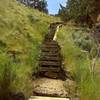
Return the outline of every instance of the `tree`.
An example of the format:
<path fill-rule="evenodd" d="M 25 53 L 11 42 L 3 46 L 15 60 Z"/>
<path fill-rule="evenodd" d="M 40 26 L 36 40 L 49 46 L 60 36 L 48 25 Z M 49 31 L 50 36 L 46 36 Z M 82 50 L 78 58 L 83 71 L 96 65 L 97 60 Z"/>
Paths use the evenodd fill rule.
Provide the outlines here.
<path fill-rule="evenodd" d="M 27 6 L 29 6 L 39 10 L 40 11 L 47 13 L 48 13 L 47 5 L 48 7 L 47 2 L 46 0 L 16 0 L 26 5 Z"/>
<path fill-rule="evenodd" d="M 45 0 L 34 0 L 34 8 L 39 10 L 40 11 L 47 13 L 48 13 L 47 5 L 47 1 Z"/>
<path fill-rule="evenodd" d="M 62 19 L 66 21 L 67 20 L 73 19 L 77 22 L 80 22 L 88 24 L 92 24 L 91 14 L 95 12 L 93 11 L 97 11 L 95 10 L 99 8 L 98 7 L 100 8 L 99 6 L 96 6 L 97 2 L 97 0 L 68 0 L 66 4 L 66 7 L 63 7 L 61 4 L 61 9 L 59 11 L 59 15 L 60 15 Z"/>
<path fill-rule="evenodd" d="M 39 10 L 44 12 L 47 13 L 48 13 L 47 6 L 47 1 L 45 0 L 41 0 L 39 3 Z"/>

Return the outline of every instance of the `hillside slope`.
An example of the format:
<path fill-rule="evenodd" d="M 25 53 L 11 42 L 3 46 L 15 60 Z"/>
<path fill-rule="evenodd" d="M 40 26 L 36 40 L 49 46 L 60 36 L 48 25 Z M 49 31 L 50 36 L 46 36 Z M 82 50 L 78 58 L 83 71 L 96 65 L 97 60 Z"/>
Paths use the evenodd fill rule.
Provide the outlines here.
<path fill-rule="evenodd" d="M 37 61 L 39 56 L 40 46 L 44 37 L 47 32 L 48 34 L 48 28 L 50 23 L 58 20 L 60 19 L 52 17 L 33 9 L 26 7 L 23 5 L 19 3 L 14 0 L 0 0 L 0 63 L 0 81 L 2 81 L 0 84 L 1 86 L 2 82 L 5 86 L 5 80 L 8 80 L 9 77 L 10 81 L 10 82 L 8 86 L 9 87 L 11 88 L 11 91 L 20 91 L 24 92 L 24 94 L 28 96 L 31 92 L 32 94 L 31 87 L 31 77 L 32 73 L 36 71 L 37 65 Z M 4 73 L 7 68 L 7 70 L 8 76 L 4 75 Z M 4 90 L 4 88 L 3 87 L 0 91 Z M 8 64 L 8 68 L 7 66 Z M 2 77 L 3 76 L 5 77 Z"/>

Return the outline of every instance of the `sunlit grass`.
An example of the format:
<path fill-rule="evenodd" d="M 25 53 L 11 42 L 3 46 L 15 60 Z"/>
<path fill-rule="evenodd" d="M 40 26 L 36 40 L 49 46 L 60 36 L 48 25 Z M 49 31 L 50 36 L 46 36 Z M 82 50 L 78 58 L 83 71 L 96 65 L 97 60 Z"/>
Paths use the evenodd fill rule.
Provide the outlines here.
<path fill-rule="evenodd" d="M 64 68 L 68 71 L 70 71 L 73 76 L 74 77 L 77 84 L 78 90 L 79 88 L 79 93 L 81 100 L 100 100 L 100 90 L 99 86 L 100 82 L 99 76 L 98 76 L 95 74 L 94 73 L 99 72 L 98 71 L 99 67 L 100 61 L 97 61 L 97 63 L 95 67 L 95 69 L 93 74 L 90 69 L 91 69 L 91 65 L 92 61 L 89 57 L 89 52 L 86 52 L 81 49 L 83 48 L 78 47 L 75 43 L 75 42 L 72 37 L 72 33 L 73 34 L 79 35 L 80 30 L 81 32 L 81 27 L 78 27 L 78 32 L 77 30 L 76 32 L 77 27 L 76 27 L 72 25 L 67 25 L 61 29 L 60 30 L 58 34 L 58 41 L 62 48 L 62 52 L 64 59 Z M 81 36 L 82 36 L 82 37 L 86 35 L 85 33 L 87 32 L 83 31 Z"/>
<path fill-rule="evenodd" d="M 0 0 L 0 52 L 1 56 L 3 53 L 5 54 L 3 62 L 1 63 L 3 63 L 7 60 L 4 60 L 7 59 L 11 60 L 11 67 L 9 64 L 9 69 L 10 69 L 12 73 L 11 73 L 13 77 L 11 83 L 10 82 L 11 87 L 9 91 L 17 92 L 21 92 L 25 94 L 26 97 L 32 95 L 32 73 L 33 73 L 38 70 L 37 69 L 38 66 L 37 66 L 40 49 L 40 46 L 43 40 L 46 33 L 48 33 L 48 28 L 50 23 L 59 20 L 59 18 L 55 18 L 47 15 L 31 8 L 24 6 L 24 5 L 17 2 L 15 1 L 17 0 Z M 2 75 L 3 77 L 4 69 L 0 62 L 0 82 L 2 81 L 1 78 Z M 10 57 L 8 58 L 6 58 L 6 56 L 8 56 Z M 13 56 L 13 52 L 15 52 L 15 53 Z M 1 91 L 1 87 L 0 89 Z"/>

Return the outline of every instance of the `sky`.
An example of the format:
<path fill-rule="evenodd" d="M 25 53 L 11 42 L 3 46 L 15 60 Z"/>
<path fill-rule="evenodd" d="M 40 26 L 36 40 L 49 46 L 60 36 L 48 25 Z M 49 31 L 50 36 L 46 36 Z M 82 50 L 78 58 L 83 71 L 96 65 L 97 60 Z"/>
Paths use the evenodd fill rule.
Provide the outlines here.
<path fill-rule="evenodd" d="M 67 0 L 47 0 L 48 4 L 48 9 L 50 14 L 57 14 L 60 7 L 59 3 L 60 4 L 65 5 Z"/>

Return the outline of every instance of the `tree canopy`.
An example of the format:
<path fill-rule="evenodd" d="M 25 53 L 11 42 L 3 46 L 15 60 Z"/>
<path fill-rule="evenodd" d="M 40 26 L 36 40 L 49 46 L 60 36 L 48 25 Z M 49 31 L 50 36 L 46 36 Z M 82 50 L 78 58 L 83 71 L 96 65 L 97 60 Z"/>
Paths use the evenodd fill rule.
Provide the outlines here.
<path fill-rule="evenodd" d="M 80 21 L 84 22 L 88 24 L 91 18 L 90 19 L 91 14 L 95 12 L 95 10 L 96 12 L 98 8 L 99 10 L 100 6 L 97 6 L 97 0 L 69 0 L 66 2 L 66 6 L 64 8 L 61 4 L 60 7 L 61 5 L 61 9 L 59 9 L 59 14 L 63 20 L 68 21 L 66 20 L 74 19 L 75 21 L 79 21 L 80 23 Z"/>
<path fill-rule="evenodd" d="M 44 11 L 42 12 L 48 13 L 47 5 L 47 1 L 45 0 L 34 0 L 34 6 L 32 6 L 40 11 Z"/>

